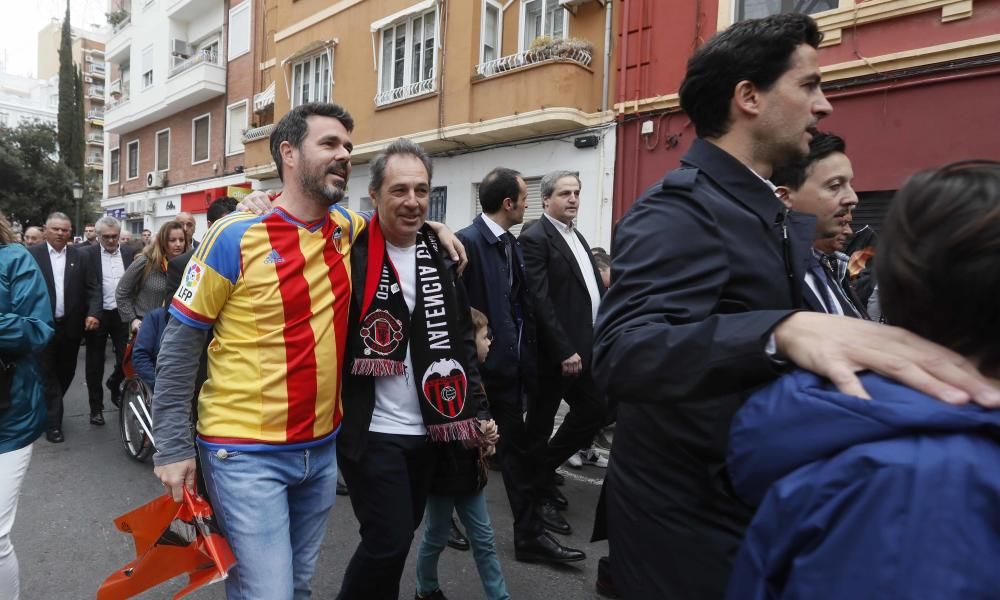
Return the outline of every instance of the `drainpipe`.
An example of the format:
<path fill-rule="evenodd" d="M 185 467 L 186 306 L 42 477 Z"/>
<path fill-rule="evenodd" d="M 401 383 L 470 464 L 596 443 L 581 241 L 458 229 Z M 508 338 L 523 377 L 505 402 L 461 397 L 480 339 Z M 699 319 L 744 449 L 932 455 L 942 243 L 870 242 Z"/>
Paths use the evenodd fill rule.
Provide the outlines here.
<path fill-rule="evenodd" d="M 604 50 L 603 73 L 602 99 L 601 110 L 603 112 L 608 110 L 609 102 L 609 96 L 610 66 L 612 43 L 612 0 L 607 0 L 605 4 L 605 29 Z"/>

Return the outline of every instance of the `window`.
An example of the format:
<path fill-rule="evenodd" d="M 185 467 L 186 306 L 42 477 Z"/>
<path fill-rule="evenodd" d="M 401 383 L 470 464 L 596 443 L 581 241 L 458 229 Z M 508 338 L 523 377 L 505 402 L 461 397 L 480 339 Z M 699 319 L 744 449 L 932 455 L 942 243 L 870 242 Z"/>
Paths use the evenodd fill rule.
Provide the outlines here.
<path fill-rule="evenodd" d="M 127 180 L 137 179 L 138 175 L 139 155 L 139 140 L 135 140 L 127 144 L 127 159 L 128 163 Z"/>
<path fill-rule="evenodd" d="M 431 188 L 429 196 L 429 205 L 427 215 L 427 220 L 442 222 L 446 221 L 447 205 L 447 186 L 440 186 Z"/>
<path fill-rule="evenodd" d="M 109 183 L 116 183 L 119 181 L 120 171 L 120 148 L 115 148 L 109 151 Z"/>
<path fill-rule="evenodd" d="M 761 18 L 776 14 L 794 12 L 812 14 L 838 8 L 839 0 L 735 0 L 736 21 L 754 18 Z"/>
<path fill-rule="evenodd" d="M 215 64 L 219 64 L 218 58 L 219 56 L 219 39 L 214 39 L 210 41 L 202 43 L 199 48 L 199 54 L 208 62 Z"/>
<path fill-rule="evenodd" d="M 331 87 L 330 60 L 329 52 L 325 52 L 294 64 L 292 70 L 293 74 L 292 91 L 292 107 L 311 102 L 329 102 Z"/>
<path fill-rule="evenodd" d="M 5 126 L 9 125 L 9 113 L 5 112 L 0 112 L 0 125 Z"/>
<path fill-rule="evenodd" d="M 159 171 L 164 171 L 169 170 L 170 138 L 170 130 L 167 129 L 156 132 L 156 142 L 154 156 L 154 161 L 155 169 Z"/>
<path fill-rule="evenodd" d="M 230 9 L 229 14 L 228 43 L 228 60 L 232 60 L 250 51 L 250 31 L 251 21 L 250 4 L 249 0 Z"/>
<path fill-rule="evenodd" d="M 227 108 L 226 143 L 226 155 L 242 153 L 245 149 L 242 140 L 243 131 L 247 128 L 247 113 L 248 102 L 245 100 L 238 103 L 231 105 Z"/>
<path fill-rule="evenodd" d="M 561 7 L 558 0 L 522 0 L 522 9 L 521 22 L 522 26 L 521 51 L 527 50 L 531 45 L 534 39 L 541 36 L 547 36 L 554 39 L 566 37 L 567 25 L 567 11 Z"/>
<path fill-rule="evenodd" d="M 153 85 L 153 47 L 150 46 L 142 51 L 142 58 L 141 56 L 143 73 L 142 78 L 142 88 L 145 89 Z"/>
<path fill-rule="evenodd" d="M 380 105 L 434 90 L 436 21 L 436 9 L 425 12 L 384 28 L 381 34 L 381 56 L 379 80 L 379 94 L 376 98 L 376 103 Z"/>
<path fill-rule="evenodd" d="M 494 0 L 484 0 L 483 13 L 481 27 L 481 44 L 480 63 L 485 63 L 501 57 L 502 24 L 502 7 Z"/>
<path fill-rule="evenodd" d="M 211 118 L 209 113 L 192 120 L 192 164 L 196 164 L 208 161 L 210 152 L 210 130 Z"/>

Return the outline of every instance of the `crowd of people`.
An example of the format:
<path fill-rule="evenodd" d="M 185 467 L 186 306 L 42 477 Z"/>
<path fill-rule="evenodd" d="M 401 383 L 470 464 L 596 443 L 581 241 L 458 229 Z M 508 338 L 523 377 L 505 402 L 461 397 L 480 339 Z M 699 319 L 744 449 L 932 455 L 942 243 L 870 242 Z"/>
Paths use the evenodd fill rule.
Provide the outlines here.
<path fill-rule="evenodd" d="M 679 100 L 698 133 L 680 166 L 644 193 L 616 226 L 611 254 L 590 246 L 574 225 L 586 195 L 575 172 L 555 170 L 541 178 L 542 218 L 526 225 L 527 185 L 519 172 L 497 166 L 478 185 L 482 214 L 456 233 L 426 219 L 433 172 L 432 158 L 411 140 L 397 139 L 370 163 L 370 214 L 340 206 L 351 170 L 353 117 L 340 105 L 315 103 L 294 107 L 278 122 L 269 142 L 284 187 L 280 195 L 217 200 L 209 209 L 209 229 L 197 246 L 192 215 L 182 214 L 136 245 L 123 242 L 120 222 L 104 216 L 70 246 L 71 222 L 60 212 L 25 233 L 26 251 L 0 220 L 0 481 L 0 590 L 17 590 L 17 562 L 8 536 L 34 439 L 62 442 L 62 402 L 84 339 L 91 424 L 103 426 L 104 390 L 119 404 L 123 348 L 136 332 L 135 368 L 154 393 L 155 474 L 176 501 L 187 491 L 208 496 L 237 561 L 225 584 L 229 599 L 307 598 L 341 474 L 362 534 L 342 581 L 339 599 L 395 599 L 418 524 L 427 525 L 418 546 L 415 599 L 443 599 L 437 560 L 446 545 L 470 547 L 487 598 L 509 598 L 483 491 L 492 461 L 500 473 L 512 513 L 515 561 L 571 564 L 587 558 L 552 535 L 573 531 L 562 513 L 571 500 L 559 491 L 557 467 L 601 460 L 589 448 L 603 427 L 616 422 L 613 452 L 596 517 L 595 539 L 609 539 L 609 556 L 600 558 L 597 591 L 621 598 L 991 597 L 1000 580 L 980 559 L 1000 552 L 996 511 L 987 500 L 1000 494 L 1000 394 L 996 337 L 1000 319 L 993 293 L 1000 285 L 1000 163 L 971 160 L 916 174 L 896 195 L 874 257 L 862 270 L 845 254 L 858 201 L 847 141 L 817 126 L 833 109 L 822 93 L 816 50 L 823 36 L 808 16 L 788 14 L 737 23 L 699 47 L 689 61 Z M 115 371 L 103 382 L 107 339 L 115 349 Z M 561 401 L 570 409 L 552 433 Z"/>

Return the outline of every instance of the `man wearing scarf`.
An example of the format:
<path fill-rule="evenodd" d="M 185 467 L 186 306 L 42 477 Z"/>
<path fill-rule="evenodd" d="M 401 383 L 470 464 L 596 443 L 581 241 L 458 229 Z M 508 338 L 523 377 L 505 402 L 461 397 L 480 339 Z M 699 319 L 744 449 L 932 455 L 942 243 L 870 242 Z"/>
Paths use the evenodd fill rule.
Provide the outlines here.
<path fill-rule="evenodd" d="M 485 422 L 491 419 L 479 375 L 470 309 L 452 263 L 440 251 L 437 238 L 425 221 L 432 169 L 429 157 L 418 145 L 400 138 L 372 161 L 369 193 L 377 214 L 355 244 L 351 257 L 353 286 L 349 343 L 343 378 L 344 418 L 338 442 L 339 464 L 351 492 L 351 503 L 359 521 L 362 539 L 346 570 L 338 599 L 398 599 L 399 582 L 415 529 L 423 516 L 435 456 L 431 444 L 478 444 L 483 434 L 493 432 Z"/>

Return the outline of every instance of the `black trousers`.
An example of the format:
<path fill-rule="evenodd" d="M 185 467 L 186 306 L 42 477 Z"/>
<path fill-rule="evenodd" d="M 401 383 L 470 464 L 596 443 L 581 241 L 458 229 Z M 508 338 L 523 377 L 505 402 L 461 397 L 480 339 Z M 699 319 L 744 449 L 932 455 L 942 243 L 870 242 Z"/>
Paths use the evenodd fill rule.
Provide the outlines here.
<path fill-rule="evenodd" d="M 422 520 L 432 475 L 434 454 L 424 436 L 400 435 L 370 432 L 360 460 L 354 461 L 340 457 L 338 462 L 350 492 L 351 505 L 360 524 L 361 541 L 346 569 L 338 600 L 398 600 L 400 581 L 415 530 Z"/>
<path fill-rule="evenodd" d="M 55 323 L 55 330 L 52 340 L 39 356 L 39 362 L 44 384 L 44 393 L 48 416 L 48 429 L 62 429 L 63 415 L 63 398 L 74 377 L 81 336 L 81 331 L 70 331 L 64 319 L 57 319 Z"/>
<path fill-rule="evenodd" d="M 111 339 L 115 356 L 115 368 L 106 383 L 109 389 L 118 391 L 124 378 L 122 367 L 123 356 L 128 342 L 128 325 L 122 322 L 117 309 L 101 311 L 99 328 L 93 331 L 85 332 L 86 350 L 86 364 L 85 371 L 91 415 L 103 411 L 105 356 L 108 338 Z"/>
<path fill-rule="evenodd" d="M 565 377 L 560 374 L 551 374 L 539 378 L 539 396 L 528 416 L 528 426 L 532 436 L 547 440 L 543 467 L 539 471 L 537 484 L 543 488 L 550 486 L 556 469 L 579 449 L 589 447 L 595 435 L 606 422 L 607 403 L 597 393 L 589 368 L 576 377 Z M 557 432 L 552 435 L 555 417 L 561 400 L 565 400 L 570 408 Z"/>
<path fill-rule="evenodd" d="M 485 386 L 490 402 L 490 411 L 499 428 L 500 437 L 496 454 L 514 519 L 514 533 L 515 541 L 535 538 L 544 532 L 542 522 L 536 511 L 536 505 L 541 497 L 535 483 L 539 479 L 537 472 L 540 467 L 538 457 L 544 450 L 545 438 L 532 437 L 526 425 L 522 411 L 522 402 L 516 390 L 497 386 Z"/>

